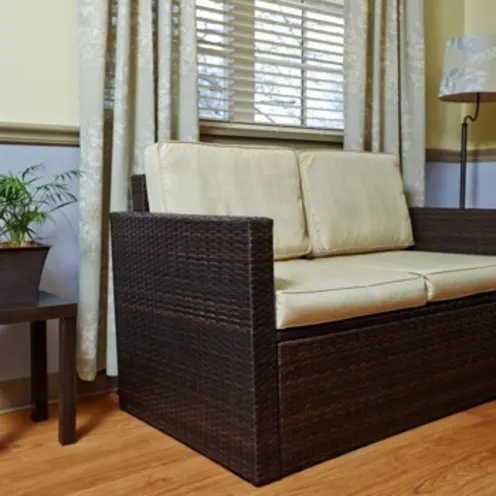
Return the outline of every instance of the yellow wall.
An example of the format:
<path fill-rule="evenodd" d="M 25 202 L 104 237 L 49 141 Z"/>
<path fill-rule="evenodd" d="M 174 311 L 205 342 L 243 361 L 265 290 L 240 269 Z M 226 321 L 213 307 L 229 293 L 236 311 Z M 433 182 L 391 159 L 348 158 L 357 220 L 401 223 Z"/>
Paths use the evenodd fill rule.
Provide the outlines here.
<path fill-rule="evenodd" d="M 485 34 L 496 33 L 496 0 L 465 0 L 465 34 L 475 33 Z M 480 114 L 476 122 L 470 125 L 469 132 L 469 148 L 474 149 L 487 149 L 496 147 L 496 129 L 494 124 L 496 117 L 496 104 L 493 103 L 481 105 Z M 473 112 L 473 105 L 463 105 L 464 111 L 464 115 Z"/>
<path fill-rule="evenodd" d="M 45 124 L 65 126 L 77 126 L 78 122 L 77 66 L 78 62 L 77 41 L 77 0 L 0 0 L 0 123 Z"/>
<path fill-rule="evenodd" d="M 438 100 L 439 87 L 442 73 L 445 44 L 449 38 L 463 33 L 464 15 L 464 0 L 425 0 L 424 10 L 425 14 L 425 46 L 426 80 L 426 147 L 430 149 L 455 149 L 459 148 L 461 108 L 459 104 L 451 103 L 443 103 Z"/>
<path fill-rule="evenodd" d="M 474 33 L 496 33 L 496 0 L 425 0 L 425 32 L 426 54 L 426 117 L 427 121 L 426 146 L 430 149 L 437 149 L 458 150 L 460 146 L 460 126 L 463 116 L 473 111 L 473 106 L 463 104 L 442 102 L 437 99 L 442 72 L 445 42 L 453 36 Z M 483 104 L 479 118 L 469 129 L 469 149 L 485 149 L 496 147 L 496 133 L 493 122 L 496 117 L 496 104 Z"/>

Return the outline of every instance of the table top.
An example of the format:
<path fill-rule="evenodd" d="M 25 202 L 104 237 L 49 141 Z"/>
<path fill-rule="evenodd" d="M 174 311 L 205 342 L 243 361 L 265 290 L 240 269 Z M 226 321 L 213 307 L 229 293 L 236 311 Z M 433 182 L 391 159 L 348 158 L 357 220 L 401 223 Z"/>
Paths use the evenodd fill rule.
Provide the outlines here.
<path fill-rule="evenodd" d="M 54 319 L 75 317 L 77 314 L 77 303 L 48 292 L 40 291 L 38 301 L 34 306 L 22 306 L 7 308 L 0 308 L 0 325 L 21 322 L 32 322 L 40 320 L 49 320 Z"/>

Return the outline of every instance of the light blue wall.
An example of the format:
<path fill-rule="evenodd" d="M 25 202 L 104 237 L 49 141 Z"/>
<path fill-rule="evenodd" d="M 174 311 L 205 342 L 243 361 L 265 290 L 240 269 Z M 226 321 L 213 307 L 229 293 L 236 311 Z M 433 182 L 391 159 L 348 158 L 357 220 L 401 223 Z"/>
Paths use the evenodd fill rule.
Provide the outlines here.
<path fill-rule="evenodd" d="M 428 163 L 426 171 L 426 203 L 428 206 L 445 207 L 457 207 L 459 203 L 459 191 L 460 169 L 459 164 L 447 163 Z M 467 168 L 466 207 L 481 208 L 496 208 L 496 162 L 487 163 L 469 164 Z"/>
<path fill-rule="evenodd" d="M 76 298 L 78 289 L 78 205 L 72 205 L 54 214 L 54 223 L 49 222 L 37 231 L 51 247 L 42 278 L 41 288 L 71 298 Z M 34 164 L 43 163 L 49 176 L 66 170 L 78 168 L 80 159 L 79 148 L 69 147 L 7 145 L 0 145 L 0 172 L 9 171 L 16 172 Z M 29 376 L 29 338 L 28 327 L 25 323 L 20 325 L 0 327 L 0 381 Z M 50 372 L 58 370 L 57 350 L 58 344 L 55 322 L 49 322 L 48 367 Z M 78 194 L 78 186 L 76 182 L 73 187 L 74 194 Z"/>

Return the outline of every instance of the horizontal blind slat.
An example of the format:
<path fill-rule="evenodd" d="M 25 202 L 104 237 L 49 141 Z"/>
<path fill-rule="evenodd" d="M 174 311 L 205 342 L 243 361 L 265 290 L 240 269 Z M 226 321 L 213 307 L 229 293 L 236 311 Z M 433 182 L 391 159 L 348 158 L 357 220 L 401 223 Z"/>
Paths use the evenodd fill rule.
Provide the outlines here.
<path fill-rule="evenodd" d="M 229 87 L 231 91 L 234 91 L 234 86 L 236 81 L 235 77 L 216 74 L 212 75 L 204 73 L 199 75 L 199 79 L 206 78 L 213 78 L 220 82 L 224 82 L 224 87 Z M 304 79 L 309 87 L 309 83 L 324 84 L 342 85 L 342 82 L 334 80 L 314 77 L 308 77 Z M 301 81 L 301 77 L 297 76 L 288 76 L 284 75 L 283 77 L 289 81 L 293 81 L 293 84 L 288 84 L 288 86 L 294 88 L 298 81 Z M 276 74 L 265 71 L 257 71 L 257 75 L 261 76 L 282 77 L 278 74 Z M 248 77 L 243 79 L 243 82 L 248 83 L 260 82 L 261 78 L 257 79 Z M 206 66 L 209 67 L 219 69 L 219 66 Z M 342 94 L 342 89 L 338 92 Z M 235 91 L 243 91 L 238 89 Z M 326 74 L 330 74 L 327 71 Z"/>
<path fill-rule="evenodd" d="M 226 36 L 232 37 L 231 33 L 238 31 L 250 31 L 252 26 L 253 17 L 246 16 L 246 22 L 243 20 L 229 22 L 229 20 L 222 21 L 215 19 L 198 18 L 196 19 L 211 27 L 216 25 L 217 29 L 213 32 L 216 34 L 223 32 Z M 338 44 L 342 44 L 342 39 L 344 32 L 343 26 L 330 23 L 319 23 L 318 26 L 312 25 L 305 26 L 305 30 L 308 36 L 316 40 L 325 39 L 333 37 L 339 40 Z M 257 30 L 265 30 L 272 34 L 276 34 L 283 35 L 284 33 L 278 32 L 276 28 L 291 28 L 301 30 L 301 25 L 294 25 L 289 27 L 287 23 L 274 19 L 270 20 L 270 24 L 266 21 L 262 19 L 255 19 L 257 26 Z M 199 25 L 196 30 L 200 35 L 209 28 Z M 285 36 L 292 36 L 286 32 Z M 300 35 L 295 34 L 294 37 L 299 37 Z"/>
<path fill-rule="evenodd" d="M 304 20 L 308 23 L 316 21 L 312 18 L 305 14 L 308 12 L 304 9 L 300 15 L 284 13 L 276 13 L 272 10 L 256 9 L 255 16 L 247 12 L 240 10 L 239 12 L 234 9 L 226 12 L 225 23 L 231 25 L 237 24 L 240 25 L 247 23 L 254 19 L 258 22 L 262 22 L 268 20 L 275 25 L 290 27 L 296 27 L 301 25 Z M 316 24 L 333 28 L 342 33 L 344 27 L 343 20 L 343 15 L 335 16 L 328 16 L 324 19 L 320 19 Z M 284 20 L 279 19 L 282 17 Z"/>
<path fill-rule="evenodd" d="M 279 13 L 294 12 L 303 10 L 307 12 L 312 12 L 318 14 L 340 16 L 344 18 L 344 4 L 325 0 L 324 1 L 290 0 L 255 0 L 255 5 L 257 10 L 268 10 L 272 12 Z M 233 10 L 237 8 L 250 8 L 253 4 L 253 0 L 231 0 L 231 2 L 226 2 L 226 5 L 232 8 Z"/>
<path fill-rule="evenodd" d="M 291 69 L 308 70 L 327 73 L 337 73 L 339 64 L 336 62 L 329 62 L 316 59 L 307 58 L 302 60 L 295 57 L 286 57 L 276 54 L 264 54 L 267 56 L 262 56 L 258 54 L 254 60 L 246 56 L 228 56 L 224 57 L 215 55 L 209 58 L 213 59 L 208 62 L 203 62 L 205 66 L 230 68 L 231 72 L 238 71 L 253 71 L 252 67 L 253 63 L 260 65 Z"/>
<path fill-rule="evenodd" d="M 262 100 L 258 98 L 246 98 L 240 97 L 236 100 L 240 103 L 249 103 L 253 102 L 264 105 L 271 106 L 277 105 L 277 102 L 269 100 Z M 297 96 L 289 95 L 276 94 L 268 92 L 255 92 L 255 97 L 276 97 L 282 100 L 296 100 Z M 325 102 L 328 103 L 336 101 L 328 98 L 322 98 L 312 97 L 307 99 L 313 103 L 318 102 Z M 209 96 L 207 100 L 226 102 L 227 105 L 230 100 L 225 98 L 219 97 Z M 322 110 L 322 107 L 315 108 L 307 105 L 306 109 Z"/>
<path fill-rule="evenodd" d="M 293 95 L 282 92 L 287 89 L 290 90 L 295 90 L 294 86 L 281 84 L 277 84 L 277 88 L 279 92 L 268 91 L 260 89 L 255 89 L 255 92 L 262 93 L 267 96 L 280 96 L 284 97 Z M 311 97 L 312 100 L 335 101 L 343 100 L 343 95 L 342 91 L 332 90 L 326 90 L 325 93 L 326 97 Z M 207 92 L 218 93 L 219 89 L 204 83 L 203 79 L 199 85 L 200 90 L 203 91 L 203 96 Z M 234 91 L 225 86 L 222 92 L 225 96 L 220 97 L 226 101 L 233 97 Z M 246 94 L 253 94 L 253 89 L 241 89 L 235 91 L 241 95 Z M 309 92 L 319 92 L 319 88 L 309 87 L 307 90 L 310 96 L 314 94 Z M 264 83 L 254 82 L 262 87 Z"/>

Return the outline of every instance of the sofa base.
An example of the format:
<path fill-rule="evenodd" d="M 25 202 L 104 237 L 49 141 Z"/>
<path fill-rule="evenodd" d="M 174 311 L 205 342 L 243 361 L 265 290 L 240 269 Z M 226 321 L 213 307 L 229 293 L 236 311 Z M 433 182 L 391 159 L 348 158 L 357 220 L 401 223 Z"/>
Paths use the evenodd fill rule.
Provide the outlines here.
<path fill-rule="evenodd" d="M 121 408 L 194 449 L 256 485 L 263 485 L 279 478 L 396 434 L 496 398 L 496 292 L 484 295 L 351 321 L 317 326 L 319 335 L 311 337 L 296 337 L 278 343 L 279 395 L 280 428 L 273 430 L 275 441 L 280 434 L 280 449 L 272 450 L 273 454 L 280 453 L 280 459 L 264 471 L 262 463 L 254 479 L 251 465 L 256 458 L 257 441 L 251 445 L 255 452 L 246 452 L 242 457 L 247 465 L 239 465 L 239 455 L 230 462 L 230 454 L 224 451 L 216 451 L 222 444 L 214 439 L 219 432 L 210 431 L 213 426 L 191 423 L 192 432 L 188 432 L 188 419 L 174 419 L 165 399 L 156 397 L 163 388 L 160 383 L 163 372 L 152 363 L 133 369 L 138 375 L 125 373 L 122 368 L 120 399 Z M 271 431 L 267 430 L 263 439 L 271 439 Z M 298 333 L 311 333 L 312 329 L 300 329 Z M 241 441 L 237 438 L 223 445 Z M 162 362 L 161 367 L 167 368 L 166 362 Z M 279 464 L 279 472 L 273 470 Z"/>
<path fill-rule="evenodd" d="M 279 343 L 279 364 L 282 470 L 286 475 L 401 432 L 491 400 L 496 398 L 496 297 L 492 294 L 479 297 L 453 301 L 402 312 L 402 319 L 398 319 L 399 312 L 367 319 L 357 319 L 355 328 L 348 323 L 348 329 L 312 338 L 302 338 Z"/>

